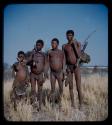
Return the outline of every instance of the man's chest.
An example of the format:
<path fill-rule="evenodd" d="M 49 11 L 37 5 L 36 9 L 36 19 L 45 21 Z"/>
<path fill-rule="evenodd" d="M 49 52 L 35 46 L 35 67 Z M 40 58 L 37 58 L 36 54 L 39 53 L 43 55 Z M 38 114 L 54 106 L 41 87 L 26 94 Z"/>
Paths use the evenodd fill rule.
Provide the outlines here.
<path fill-rule="evenodd" d="M 58 51 L 52 51 L 49 53 L 49 57 L 52 58 L 61 58 L 62 56 L 62 52 Z"/>
<path fill-rule="evenodd" d="M 70 44 L 66 45 L 65 44 L 64 51 L 68 53 L 70 52 L 73 52 L 73 48 L 71 44 L 69 45 Z"/>
<path fill-rule="evenodd" d="M 33 54 L 33 59 L 44 58 L 44 54 L 42 53 L 37 53 Z"/>

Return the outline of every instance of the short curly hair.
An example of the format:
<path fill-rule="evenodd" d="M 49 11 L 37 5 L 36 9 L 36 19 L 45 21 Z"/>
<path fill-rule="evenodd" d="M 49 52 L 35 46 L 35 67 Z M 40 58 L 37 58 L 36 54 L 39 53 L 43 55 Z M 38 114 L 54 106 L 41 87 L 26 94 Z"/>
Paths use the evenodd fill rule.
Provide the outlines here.
<path fill-rule="evenodd" d="M 56 41 L 59 46 L 59 40 L 57 38 L 53 38 L 51 42 L 54 41 Z"/>
<path fill-rule="evenodd" d="M 25 56 L 25 55 L 24 51 L 19 51 L 17 55 L 18 57 L 21 53 L 22 54 Z"/>
<path fill-rule="evenodd" d="M 66 35 L 71 34 L 74 36 L 74 31 L 72 30 L 68 30 L 66 33 Z"/>
<path fill-rule="evenodd" d="M 41 43 L 43 47 L 44 45 L 44 41 L 40 39 L 36 41 L 36 45 L 37 43 Z"/>

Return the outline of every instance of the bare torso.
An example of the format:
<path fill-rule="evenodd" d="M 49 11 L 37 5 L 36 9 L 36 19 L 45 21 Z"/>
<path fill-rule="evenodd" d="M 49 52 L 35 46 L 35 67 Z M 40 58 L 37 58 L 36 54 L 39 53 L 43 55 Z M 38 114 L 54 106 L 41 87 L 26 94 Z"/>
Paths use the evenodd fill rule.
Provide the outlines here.
<path fill-rule="evenodd" d="M 32 60 L 33 58 L 33 62 L 35 62 L 35 66 L 31 65 L 31 72 L 35 74 L 39 74 L 44 71 L 45 61 L 45 57 L 43 53 L 41 52 L 36 52 L 33 56 Z"/>
<path fill-rule="evenodd" d="M 58 49 L 54 50 L 50 50 L 49 55 L 49 59 L 50 67 L 52 71 L 57 72 L 61 70 L 62 70 L 63 66 L 64 53 L 60 50 Z"/>
<path fill-rule="evenodd" d="M 21 64 L 22 63 L 18 63 L 16 67 L 18 71 L 16 73 L 16 77 L 15 75 L 16 80 L 20 81 L 24 81 L 26 78 L 26 73 L 27 75 L 26 70 L 26 66 Z"/>
<path fill-rule="evenodd" d="M 70 65 L 74 64 L 72 65 L 76 64 L 76 60 L 77 62 L 76 58 L 77 59 L 73 49 L 71 45 L 72 44 L 65 44 L 63 49 L 64 49 L 66 60 L 67 64 L 72 64 Z M 79 49 L 81 48 L 77 48 Z M 79 50 L 79 51 L 80 51 L 81 50 Z"/>

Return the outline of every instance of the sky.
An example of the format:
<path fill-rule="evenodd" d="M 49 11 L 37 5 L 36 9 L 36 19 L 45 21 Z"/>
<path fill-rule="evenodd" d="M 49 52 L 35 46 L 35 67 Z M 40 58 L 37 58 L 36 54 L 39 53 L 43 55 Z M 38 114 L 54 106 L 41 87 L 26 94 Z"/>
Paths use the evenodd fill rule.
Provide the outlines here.
<path fill-rule="evenodd" d="M 58 38 L 60 42 L 59 46 L 60 50 L 63 44 L 67 43 L 66 35 L 66 31 L 70 29 L 74 30 L 76 40 L 77 39 L 82 45 L 84 41 L 87 37 L 92 31 L 96 30 L 96 31 L 88 40 L 88 45 L 85 51 L 87 53 L 91 56 L 91 63 L 87 64 L 84 65 L 91 66 L 97 65 L 102 66 L 108 66 L 108 9 L 105 5 L 101 4 L 8 4 L 4 9 L 4 41 L 3 39 L 4 47 L 4 53 L 3 51 L 4 62 L 9 63 L 7 64 L 11 65 L 18 60 L 16 60 L 17 54 L 17 52 L 21 50 L 25 52 L 29 51 L 33 49 L 35 44 L 38 39 L 42 39 L 44 42 L 44 46 L 43 51 L 50 49 L 51 49 L 51 40 L 54 38 Z"/>

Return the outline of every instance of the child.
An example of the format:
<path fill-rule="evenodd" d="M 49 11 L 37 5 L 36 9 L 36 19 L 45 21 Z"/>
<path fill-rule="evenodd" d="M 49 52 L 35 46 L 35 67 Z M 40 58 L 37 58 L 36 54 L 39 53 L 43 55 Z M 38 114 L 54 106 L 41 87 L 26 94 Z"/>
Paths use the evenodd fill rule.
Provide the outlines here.
<path fill-rule="evenodd" d="M 25 54 L 23 51 L 19 51 L 17 57 L 18 62 L 14 63 L 12 67 L 13 70 L 11 71 L 13 71 L 14 79 L 13 83 L 12 88 L 13 89 L 10 96 L 11 96 L 11 100 L 14 101 L 14 107 L 16 110 L 16 100 L 21 99 L 21 98 L 26 96 L 26 89 L 30 80 L 28 68 L 26 65 Z"/>

